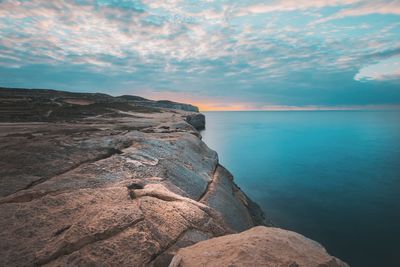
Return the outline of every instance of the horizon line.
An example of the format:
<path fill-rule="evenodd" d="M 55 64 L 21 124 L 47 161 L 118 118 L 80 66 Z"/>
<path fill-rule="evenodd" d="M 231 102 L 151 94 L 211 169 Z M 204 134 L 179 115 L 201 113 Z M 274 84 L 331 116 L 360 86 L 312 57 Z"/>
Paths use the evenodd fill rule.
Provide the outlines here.
<path fill-rule="evenodd" d="M 295 107 L 275 108 L 271 108 L 251 109 L 222 109 L 218 108 L 214 109 L 203 109 L 199 108 L 199 112 L 269 112 L 273 112 L 296 111 L 400 111 L 400 105 L 389 105 L 387 106 L 378 106 L 370 107 L 372 106 L 356 107 L 322 107 L 318 108 L 306 107 Z"/>
<path fill-rule="evenodd" d="M 306 112 L 319 111 L 400 111 L 400 108 L 396 109 L 291 109 L 271 110 L 265 110 L 261 109 L 257 110 L 199 110 L 199 112 L 279 112 L 302 111 Z"/>

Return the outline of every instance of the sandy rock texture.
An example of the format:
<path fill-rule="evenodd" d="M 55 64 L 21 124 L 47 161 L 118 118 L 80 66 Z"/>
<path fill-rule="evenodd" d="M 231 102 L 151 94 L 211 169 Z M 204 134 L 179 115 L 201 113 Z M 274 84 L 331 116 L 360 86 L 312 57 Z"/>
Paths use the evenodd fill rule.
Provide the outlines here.
<path fill-rule="evenodd" d="M 201 241 L 247 229 L 256 225 L 266 224 L 262 212 L 233 182 L 232 175 L 219 164 L 217 154 L 203 143 L 197 129 L 204 128 L 204 118 L 193 106 L 166 101 L 152 101 L 133 96 L 113 97 L 101 94 L 83 94 L 46 90 L 0 89 L 0 266 L 167 266 L 178 249 Z"/>
<path fill-rule="evenodd" d="M 316 242 L 296 233 L 278 228 L 258 226 L 238 234 L 233 234 L 215 238 L 200 242 L 192 246 L 180 249 L 171 262 L 170 267 L 202 267 L 207 266 L 211 267 L 230 266 L 241 266 L 245 267 L 252 266 L 283 267 L 348 267 L 347 264 L 334 257 L 330 256 L 322 246 Z"/>

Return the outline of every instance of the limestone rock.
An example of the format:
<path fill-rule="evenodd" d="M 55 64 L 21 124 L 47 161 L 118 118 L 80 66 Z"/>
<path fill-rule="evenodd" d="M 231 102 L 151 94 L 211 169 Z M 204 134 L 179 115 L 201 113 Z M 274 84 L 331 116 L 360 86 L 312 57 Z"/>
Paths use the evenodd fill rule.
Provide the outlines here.
<path fill-rule="evenodd" d="M 184 106 L 162 108 L 149 101 L 136 97 L 115 98 L 101 94 L 79 94 L 48 90 L 0 90 L 1 105 L 0 114 L 0 199 L 0 266 L 167 266 L 178 249 L 214 237 L 232 233 L 237 229 L 254 226 L 252 214 L 262 212 L 257 208 L 246 206 L 231 178 L 224 180 L 224 185 L 214 178 L 221 168 L 218 162 L 218 155 L 202 142 L 197 128 L 202 125 L 194 120 L 188 122 L 187 118 L 201 118 L 198 113 L 188 112 Z M 230 209 L 230 202 L 234 203 L 237 216 L 246 218 L 246 225 L 240 220 L 232 220 L 232 213 L 221 212 Z M 228 201 L 223 199 L 227 194 L 213 194 L 222 191 L 234 194 Z M 172 105 L 169 101 L 162 105 Z"/>
<path fill-rule="evenodd" d="M 231 235 L 218 239 L 205 240 L 268 224 L 261 209 L 234 183 L 232 175 L 219 163 L 217 154 L 202 141 L 198 130 L 204 128 L 205 118 L 194 106 L 165 101 L 153 101 L 133 96 L 112 97 L 104 94 L 91 94 L 73 93 L 50 90 L 0 89 L 0 266 L 168 266 L 177 251 L 181 249 L 171 266 L 225 266 L 231 264 L 237 266 L 314 266 L 325 267 L 347 266 L 338 260 L 328 255 L 320 245 L 295 233 L 273 228 L 256 228 L 238 235 Z"/>
<path fill-rule="evenodd" d="M 198 130 L 202 130 L 205 129 L 205 117 L 203 114 L 199 113 L 193 113 L 195 114 L 191 114 L 186 117 L 186 121 Z"/>
<path fill-rule="evenodd" d="M 215 267 L 226 266 L 269 266 L 273 267 L 277 266 L 294 267 L 348 267 L 348 265 L 336 258 L 329 255 L 321 245 L 299 234 L 289 231 L 277 228 L 259 226 L 238 234 L 233 234 L 215 238 L 200 242 L 192 246 L 180 249 L 169 266 L 172 267 L 189 267 L 204 266 Z"/>

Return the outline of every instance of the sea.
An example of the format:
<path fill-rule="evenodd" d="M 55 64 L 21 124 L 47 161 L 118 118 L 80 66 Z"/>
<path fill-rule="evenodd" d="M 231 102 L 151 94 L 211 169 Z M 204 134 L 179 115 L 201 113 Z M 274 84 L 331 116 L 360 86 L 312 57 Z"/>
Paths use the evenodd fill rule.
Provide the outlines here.
<path fill-rule="evenodd" d="M 353 267 L 400 267 L 400 111 L 242 111 L 240 112 L 203 112 L 206 117 L 206 130 L 201 132 L 203 139 L 208 146 L 219 154 L 220 163 L 232 172 L 239 187 L 263 209 L 267 217 L 278 227 L 298 232 L 322 244 L 329 253 L 345 261 Z"/>

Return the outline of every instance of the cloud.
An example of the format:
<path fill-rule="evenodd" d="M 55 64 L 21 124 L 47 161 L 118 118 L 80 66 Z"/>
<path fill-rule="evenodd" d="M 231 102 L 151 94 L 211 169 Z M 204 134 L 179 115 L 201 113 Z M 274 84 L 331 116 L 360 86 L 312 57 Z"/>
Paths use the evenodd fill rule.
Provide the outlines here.
<path fill-rule="evenodd" d="M 400 5 L 399 1 L 384 1 L 370 1 L 360 2 L 359 4 L 346 8 L 341 9 L 340 11 L 330 16 L 321 19 L 316 22 L 318 23 L 327 22 L 327 21 L 340 19 L 348 17 L 355 17 L 369 15 L 373 14 L 388 15 L 400 15 Z"/>
<path fill-rule="evenodd" d="M 95 69 L 113 67 L 113 60 L 125 59 L 125 65 L 117 64 L 119 71 L 134 71 L 139 65 L 148 64 L 162 64 L 169 65 L 174 61 L 207 59 L 216 59 L 227 55 L 226 51 L 218 48 L 227 38 L 219 27 L 213 30 L 207 27 L 215 23 L 218 12 L 205 11 L 201 13 L 184 13 L 180 9 L 172 13 L 168 10 L 152 10 L 141 3 L 136 1 L 97 1 L 95 5 L 88 2 L 56 1 L 47 3 L 38 0 L 28 1 L 6 1 L 0 2 L 0 27 L 2 54 L 13 54 L 15 59 L 14 65 L 34 64 L 41 63 L 51 64 L 72 63 L 85 63 L 92 65 Z M 204 18 L 196 22 L 193 18 L 200 16 Z M 104 55 L 108 56 L 104 62 Z"/>
<path fill-rule="evenodd" d="M 144 88 L 157 94 L 167 88 L 171 91 L 190 92 L 196 97 L 200 94 L 218 96 L 225 98 L 231 94 L 238 97 L 248 96 L 247 101 L 264 101 L 270 97 L 279 102 L 287 101 L 279 94 L 286 94 L 286 98 L 308 101 L 304 95 L 292 97 L 302 90 L 326 90 L 339 82 L 336 77 L 344 77 L 348 84 L 366 84 L 353 81 L 354 73 L 360 70 L 356 80 L 366 80 L 373 74 L 365 74 L 364 67 L 398 55 L 400 42 L 398 32 L 400 25 L 392 16 L 364 16 L 351 20 L 345 18 L 371 12 L 397 14 L 395 1 L 332 0 L 322 1 L 312 0 L 232 1 L 208 1 L 169 0 L 165 1 L 137 0 L 76 0 L 72 1 L 12 0 L 0 0 L 0 85 L 10 84 L 9 72 L 16 81 L 29 86 L 31 73 L 48 80 L 49 85 L 67 84 L 63 88 L 75 88 L 76 83 L 54 72 L 73 71 L 71 77 L 83 80 L 91 88 L 105 88 L 104 80 L 108 80 L 107 87 L 116 90 L 124 90 L 129 87 Z M 383 80 L 395 76 L 387 71 L 373 80 Z M 326 101 L 323 96 L 311 98 L 317 101 Z M 326 19 L 335 17 L 335 21 L 325 23 Z M 325 80 L 319 77 L 330 77 Z"/>
<path fill-rule="evenodd" d="M 100 6 L 114 7 L 117 8 L 124 9 L 133 10 L 140 13 L 145 11 L 146 7 L 141 1 L 135 0 L 96 0 L 96 4 Z"/>
<path fill-rule="evenodd" d="M 266 3 L 251 5 L 240 8 L 238 15 L 261 14 L 273 12 L 283 12 L 299 10 L 318 9 L 337 6 L 349 5 L 360 2 L 360 0 L 328 0 L 324 1 L 316 0 L 283 0 L 279 1 L 275 1 L 271 3 Z"/>
<path fill-rule="evenodd" d="M 319 65 L 325 69 L 344 69 L 353 67 L 362 57 L 363 45 L 350 41 L 346 44 L 341 45 L 339 40 L 335 40 L 335 34 L 350 29 L 339 29 L 320 31 L 315 27 L 308 27 L 304 23 L 299 25 L 279 25 L 284 18 L 277 13 L 270 16 L 266 24 L 262 21 L 252 20 L 250 16 L 245 16 L 247 21 L 239 26 L 234 15 L 238 8 L 237 4 L 226 2 L 217 5 L 212 2 L 201 2 L 197 5 L 189 5 L 184 1 L 165 1 L 161 2 L 128 0 L 122 1 L 59 1 L 45 2 L 37 0 L 27 1 L 13 1 L 7 0 L 0 2 L 0 28 L 2 52 L 0 57 L 8 59 L 1 64 L 17 66 L 32 64 L 85 64 L 97 71 L 101 70 L 134 72 L 146 65 L 151 65 L 155 71 L 179 72 L 210 71 L 218 67 L 212 61 L 224 60 L 223 68 L 227 69 L 226 76 L 240 76 L 246 73 L 265 74 L 269 77 L 277 77 L 291 71 L 313 68 Z M 238 9 L 243 13 L 251 13 L 328 7 L 358 3 L 358 0 L 302 1 L 285 0 L 259 5 L 249 5 Z M 191 67 L 182 67 L 174 62 L 187 62 Z M 342 51 L 340 55 L 336 55 L 336 51 Z M 310 38 L 319 34 L 318 38 Z M 335 65 L 327 64 L 335 61 Z M 372 39 L 371 33 L 367 38 Z"/>
<path fill-rule="evenodd" d="M 399 56 L 395 56 L 381 61 L 375 64 L 369 65 L 362 68 L 359 71 L 355 76 L 354 79 L 358 81 L 368 81 L 372 80 L 375 81 L 396 80 L 400 80 L 400 54 Z"/>

